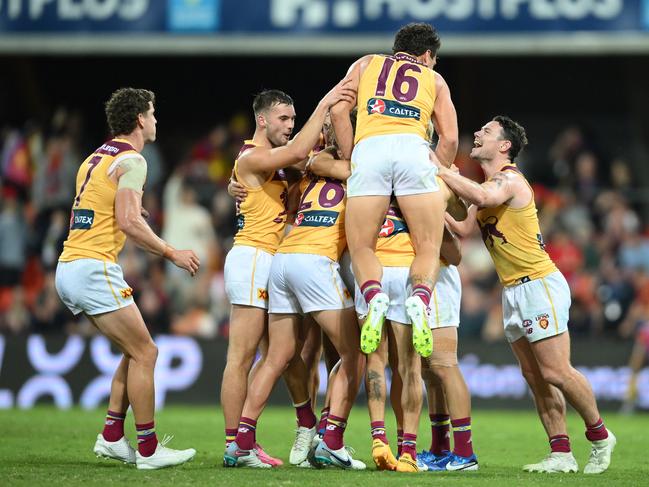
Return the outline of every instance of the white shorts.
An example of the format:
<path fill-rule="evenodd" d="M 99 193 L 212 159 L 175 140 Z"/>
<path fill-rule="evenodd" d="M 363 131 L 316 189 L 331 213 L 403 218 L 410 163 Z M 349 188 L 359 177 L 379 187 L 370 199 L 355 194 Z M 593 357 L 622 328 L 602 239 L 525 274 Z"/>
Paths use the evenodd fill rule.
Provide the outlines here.
<path fill-rule="evenodd" d="M 504 288 L 502 298 L 505 337 L 511 343 L 525 336 L 530 343 L 566 332 L 569 315 L 569 309 L 571 304 L 570 289 L 564 277 L 561 272 L 557 271 L 545 277 Z"/>
<path fill-rule="evenodd" d="M 393 322 L 405 324 L 409 324 L 410 322 L 405 309 L 405 301 L 409 294 L 408 287 L 409 271 L 409 267 L 383 267 L 383 276 L 381 282 L 383 292 L 389 296 L 390 302 L 386 318 Z M 366 316 L 368 312 L 368 306 L 362 293 L 358 285 L 356 285 L 355 294 L 355 306 L 357 314 L 362 318 Z"/>
<path fill-rule="evenodd" d="M 224 268 L 224 274 L 226 293 L 231 304 L 251 306 L 260 308 L 268 309 L 268 282 L 273 255 L 269 253 L 254 247 L 237 245 L 232 247 L 226 258 Z"/>
<path fill-rule="evenodd" d="M 351 296 L 344 284 L 340 275 L 338 263 L 327 257 L 313 254 L 283 253 L 277 253 L 274 257 L 271 267 L 269 285 L 269 313 L 305 314 L 310 312 L 326 310 L 337 310 L 352 307 L 353 303 Z"/>
<path fill-rule="evenodd" d="M 429 159 L 429 143 L 416 134 L 391 134 L 370 137 L 362 140 L 354 147 L 351 160 L 351 175 L 347 181 L 347 197 L 378 195 L 388 196 L 394 193 L 397 196 L 437 192 L 439 188 L 436 178 L 437 169 Z"/>
<path fill-rule="evenodd" d="M 461 295 L 461 285 L 459 273 L 455 266 L 441 266 L 437 283 L 429 307 L 429 323 L 431 328 L 458 327 L 459 323 Z M 383 267 L 382 289 L 390 297 L 390 303 L 386 318 L 394 322 L 405 324 L 411 324 L 405 309 L 405 301 L 410 294 L 409 277 L 409 267 Z M 357 314 L 363 318 L 368 312 L 368 306 L 357 285 L 355 292 L 355 303 Z"/>
<path fill-rule="evenodd" d="M 456 266 L 440 266 L 440 270 L 429 308 L 429 322 L 431 329 L 447 327 L 458 327 L 460 319 L 461 287 L 460 275 Z"/>
<path fill-rule="evenodd" d="M 349 251 L 345 250 L 341 256 L 339 261 L 340 269 L 340 274 L 343 281 L 346 287 L 352 294 L 352 299 L 354 298 L 355 290 L 355 280 L 353 272 L 351 257 Z"/>
<path fill-rule="evenodd" d="M 94 315 L 114 311 L 134 303 L 132 295 L 133 290 L 124 279 L 122 269 L 118 264 L 94 259 L 79 259 L 67 262 L 59 262 L 56 269 L 55 284 L 58 293 L 61 299 L 74 315 L 84 312 L 88 315 Z"/>

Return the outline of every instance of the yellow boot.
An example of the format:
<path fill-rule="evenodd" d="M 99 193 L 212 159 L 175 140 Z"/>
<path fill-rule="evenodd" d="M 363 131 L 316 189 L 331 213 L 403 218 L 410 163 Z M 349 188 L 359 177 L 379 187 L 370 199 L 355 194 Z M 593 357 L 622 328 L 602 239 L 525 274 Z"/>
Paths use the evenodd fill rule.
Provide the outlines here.
<path fill-rule="evenodd" d="M 397 467 L 397 461 L 392 452 L 388 444 L 377 438 L 374 438 L 372 445 L 372 456 L 378 470 L 387 470 L 394 471 Z"/>
<path fill-rule="evenodd" d="M 399 458 L 396 468 L 396 472 L 406 472 L 417 473 L 421 471 L 417 463 L 412 457 L 409 453 L 402 453 Z"/>

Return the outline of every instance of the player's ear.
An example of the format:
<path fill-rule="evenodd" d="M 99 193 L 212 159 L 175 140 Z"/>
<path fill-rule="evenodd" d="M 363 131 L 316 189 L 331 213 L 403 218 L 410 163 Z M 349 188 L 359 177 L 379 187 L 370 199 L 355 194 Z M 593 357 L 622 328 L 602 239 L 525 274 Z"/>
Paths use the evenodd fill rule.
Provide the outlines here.
<path fill-rule="evenodd" d="M 262 128 L 265 128 L 266 126 L 266 120 L 264 115 L 262 114 L 258 114 L 256 118 L 257 120 L 257 125 Z"/>
<path fill-rule="evenodd" d="M 137 117 L 137 124 L 140 129 L 144 128 L 144 115 L 143 113 L 139 113 Z"/>
<path fill-rule="evenodd" d="M 500 142 L 499 149 L 502 152 L 507 152 L 512 146 L 512 145 L 511 141 L 507 140 L 503 140 Z"/>

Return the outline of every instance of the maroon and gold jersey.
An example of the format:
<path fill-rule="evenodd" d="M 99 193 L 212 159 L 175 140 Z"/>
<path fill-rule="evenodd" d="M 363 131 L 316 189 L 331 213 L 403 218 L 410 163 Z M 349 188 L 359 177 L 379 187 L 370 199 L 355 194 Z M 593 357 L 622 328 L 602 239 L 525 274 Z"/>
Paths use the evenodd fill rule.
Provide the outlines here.
<path fill-rule="evenodd" d="M 532 190 L 532 198 L 528 205 L 518 209 L 512 208 L 505 203 L 493 208 L 480 208 L 477 213 L 477 222 L 481 232 L 483 241 L 492 258 L 498 275 L 502 284 L 508 286 L 516 284 L 520 279 L 527 278 L 531 280 L 544 277 L 557 270 L 554 263 L 546 252 L 540 229 L 535 203 Z M 521 174 L 515 164 L 504 166 L 500 171 L 514 171 Z"/>
<path fill-rule="evenodd" d="M 300 182 L 301 200 L 293 227 L 283 240 L 277 251 L 279 253 L 306 253 L 326 256 L 333 260 L 338 261 L 346 245 L 344 220 L 346 196 L 345 186 L 341 181 L 331 178 L 321 178 L 313 176 L 305 175 Z"/>
<path fill-rule="evenodd" d="M 257 146 L 250 140 L 246 140 L 234 165 L 234 175 L 238 182 L 244 186 L 248 194 L 245 200 L 237 206 L 237 222 L 238 230 L 234 238 L 234 245 L 244 245 L 258 248 L 267 252 L 274 254 L 278 247 L 284 234 L 287 217 L 288 186 L 283 170 L 276 170 L 261 186 L 253 188 L 248 187 L 238 175 L 238 158 L 247 150 Z"/>
<path fill-rule="evenodd" d="M 115 217 L 114 208 L 117 185 L 109 176 L 119 162 L 125 158 L 142 157 L 125 139 L 112 139 L 105 143 L 91 154 L 81 165 L 78 171 L 76 181 L 76 194 L 72 208 L 69 233 L 59 260 L 64 262 L 87 258 L 95 259 L 117 263 L 117 257 L 125 242 L 126 236 L 119 228 Z"/>
<path fill-rule="evenodd" d="M 433 110 L 436 97 L 435 72 L 409 54 L 400 52 L 392 56 L 374 55 L 362 75 L 358 86 L 358 114 L 355 139 L 355 144 L 367 137 L 380 135 L 414 133 L 426 140 L 428 126 Z"/>

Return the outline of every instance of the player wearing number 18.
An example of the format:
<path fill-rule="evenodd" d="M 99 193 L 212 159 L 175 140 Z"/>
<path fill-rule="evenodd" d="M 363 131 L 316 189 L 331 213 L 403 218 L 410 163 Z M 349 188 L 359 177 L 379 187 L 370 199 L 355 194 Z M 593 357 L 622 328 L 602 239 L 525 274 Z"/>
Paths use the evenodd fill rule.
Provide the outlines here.
<path fill-rule="evenodd" d="M 458 134 L 457 120 L 448 85 L 433 69 L 440 44 L 439 35 L 430 24 L 414 23 L 402 27 L 395 36 L 392 56 L 370 55 L 362 57 L 350 67 L 347 77 L 352 88 L 357 88 L 358 123 L 354 142 L 348 116 L 353 104 L 342 101 L 332 108 L 332 121 L 344 158 L 351 156 L 352 172 L 348 182 L 348 201 L 346 211 L 346 233 L 355 276 L 369 309 L 361 334 L 361 348 L 366 353 L 375 352 L 381 339 L 381 330 L 390 300 L 381 288 L 382 266 L 375 254 L 377 238 L 393 193 L 396 198 L 410 230 L 416 255 L 410 267 L 409 282 L 413 286 L 405 307 L 413 326 L 413 344 L 419 355 L 428 356 L 432 353 L 433 345 L 426 313 L 439 270 L 439 258 L 444 226 L 445 201 L 436 180 L 436 168 L 430 164 L 426 133 L 431 119 L 440 138 L 434 153 L 443 164 L 450 166 L 456 155 Z"/>
<path fill-rule="evenodd" d="M 127 237 L 149 252 L 169 259 L 177 266 L 194 275 L 201 264 L 192 250 L 175 250 L 154 233 L 143 218 L 141 202 L 147 169 L 146 162 L 140 153 L 145 143 L 155 141 L 157 120 L 154 115 L 154 93 L 142 89 L 124 88 L 114 92 L 106 105 L 106 113 L 111 132 L 115 137 L 102 145 L 81 164 L 77 175 L 76 194 L 72 208 L 69 233 L 56 270 L 56 288 L 62 300 L 74 314 L 85 313 L 92 323 L 122 351 L 123 355 L 112 380 L 108 412 L 103 433 L 97 436 L 93 452 L 99 456 L 137 465 L 137 469 L 154 469 L 181 464 L 193 458 L 195 449 L 175 450 L 166 447 L 167 438 L 158 443 L 154 427 L 154 368 L 157 356 L 157 349 L 132 298 L 132 290 L 124 280 L 117 258 Z M 139 451 L 134 450 L 124 436 L 124 420 L 129 404 L 134 412 Z"/>

